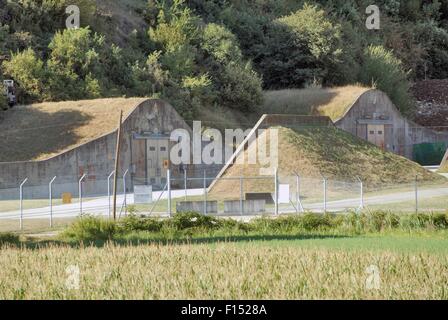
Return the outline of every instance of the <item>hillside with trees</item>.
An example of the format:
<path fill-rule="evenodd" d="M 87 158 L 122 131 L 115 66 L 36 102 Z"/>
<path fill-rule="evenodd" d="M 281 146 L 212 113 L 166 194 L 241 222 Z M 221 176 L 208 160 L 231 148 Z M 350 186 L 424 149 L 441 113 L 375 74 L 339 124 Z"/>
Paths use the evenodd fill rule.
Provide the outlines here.
<path fill-rule="evenodd" d="M 223 108 L 251 114 L 263 103 L 263 90 L 299 88 L 314 86 L 338 86 L 359 83 L 366 86 L 374 86 L 386 92 L 402 111 L 412 116 L 415 104 L 409 90 L 413 81 L 448 78 L 448 0 L 427 1 L 423 0 L 386 0 L 376 1 L 381 13 L 380 30 L 366 29 L 366 9 L 371 1 L 361 0 L 309 0 L 305 1 L 281 0 L 159 0 L 98 1 L 90 0 L 0 0 L 0 80 L 12 78 L 17 83 L 19 103 L 131 96 L 153 96 L 168 99 L 186 119 L 193 117 L 199 109 L 217 110 Z M 81 13 L 81 29 L 65 29 L 65 8 L 71 4 L 79 5 Z"/>

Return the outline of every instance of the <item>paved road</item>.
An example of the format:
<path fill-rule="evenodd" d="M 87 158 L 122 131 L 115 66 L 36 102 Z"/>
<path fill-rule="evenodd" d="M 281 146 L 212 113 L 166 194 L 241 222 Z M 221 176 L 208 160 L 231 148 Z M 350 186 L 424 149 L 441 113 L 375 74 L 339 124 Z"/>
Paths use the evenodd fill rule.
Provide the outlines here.
<path fill-rule="evenodd" d="M 364 205 L 374 205 L 391 204 L 415 200 L 415 195 L 414 191 L 407 191 L 405 192 L 396 192 L 382 195 L 372 196 L 366 196 L 364 199 Z M 108 197 L 104 197 L 93 200 L 83 202 L 83 212 L 95 215 L 100 215 L 107 216 L 109 212 Z M 360 207 L 360 198 L 353 198 L 327 202 L 327 211 L 341 211 Z M 80 206 L 78 202 L 73 204 L 53 206 L 53 216 L 59 218 L 76 217 L 80 212 Z M 428 199 L 441 196 L 448 196 L 448 188 L 437 188 L 422 190 L 419 191 L 419 200 Z M 32 219 L 48 217 L 50 210 L 49 206 L 44 208 L 40 208 L 24 210 L 23 215 L 25 219 Z M 10 212 L 0 213 L 0 219 L 17 219 L 21 216 L 19 211 L 12 211 Z M 310 210 L 318 212 L 323 210 L 323 203 L 304 204 L 305 210 Z M 167 201 L 167 193 L 153 192 L 153 199 L 155 201 L 160 197 L 160 201 Z M 188 196 L 199 196 L 203 194 L 203 189 L 191 189 L 187 191 Z M 183 190 L 175 190 L 171 192 L 173 198 L 182 198 L 185 194 Z M 285 213 L 295 212 L 294 208 L 291 206 L 288 208 L 281 207 L 280 212 Z M 124 196 L 120 194 L 117 199 L 119 210 L 124 202 Z M 128 194 L 126 199 L 128 204 L 134 204 L 134 198 L 132 194 Z"/>
<path fill-rule="evenodd" d="M 107 216 L 109 213 L 109 200 L 107 196 L 106 197 L 102 197 L 92 200 L 85 200 L 82 204 L 82 212 L 94 215 L 102 215 Z M 75 217 L 80 214 L 80 206 L 79 202 L 70 204 L 53 206 L 53 216 L 59 218 Z M 41 208 L 29 209 L 23 211 L 23 216 L 28 219 L 33 218 L 39 218 L 48 217 L 50 213 L 50 207 L 45 207 Z M 17 219 L 20 217 L 20 213 L 19 209 L 14 211 L 0 213 L 0 219 Z M 160 201 L 167 201 L 167 192 L 157 191 L 159 192 L 153 192 L 153 200 L 155 201 L 160 198 Z M 203 194 L 203 189 L 190 189 L 186 191 L 188 196 L 197 196 Z M 185 196 L 185 190 L 172 190 L 172 198 L 180 198 Z M 124 203 L 124 195 L 117 195 L 117 211 L 119 212 Z M 134 204 L 134 198 L 133 194 L 127 194 L 126 199 L 128 205 Z"/>

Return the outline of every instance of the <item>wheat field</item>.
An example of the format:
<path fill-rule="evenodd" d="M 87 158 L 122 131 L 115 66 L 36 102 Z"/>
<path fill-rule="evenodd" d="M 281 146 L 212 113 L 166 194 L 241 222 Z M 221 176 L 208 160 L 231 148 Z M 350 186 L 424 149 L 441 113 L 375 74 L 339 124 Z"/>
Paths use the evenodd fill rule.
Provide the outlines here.
<path fill-rule="evenodd" d="M 382 251 L 346 251 L 321 248 L 274 247 L 252 243 L 244 245 L 222 243 L 213 245 L 156 245 L 120 246 L 109 244 L 103 247 L 90 247 L 76 248 L 53 246 L 34 249 L 7 247 L 2 248 L 0 262 L 0 299 L 448 299 L 448 256 L 441 254 L 419 253 L 402 253 Z"/>

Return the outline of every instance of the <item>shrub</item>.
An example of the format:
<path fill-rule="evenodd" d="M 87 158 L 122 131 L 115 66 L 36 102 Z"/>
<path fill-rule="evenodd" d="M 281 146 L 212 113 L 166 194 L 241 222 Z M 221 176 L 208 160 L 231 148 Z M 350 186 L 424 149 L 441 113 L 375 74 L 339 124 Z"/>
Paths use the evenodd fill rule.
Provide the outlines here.
<path fill-rule="evenodd" d="M 225 66 L 221 74 L 215 76 L 219 77 L 219 99 L 223 105 L 229 108 L 240 110 L 244 112 L 254 111 L 263 102 L 262 87 L 262 80 L 256 72 L 252 70 L 252 67 L 250 63 L 243 65 L 232 64 Z"/>
<path fill-rule="evenodd" d="M 143 231 L 156 232 L 160 232 L 161 228 L 162 228 L 163 222 L 155 218 L 151 218 L 139 217 L 134 214 L 130 214 L 122 219 L 119 224 L 123 231 L 131 232 L 132 231 Z"/>
<path fill-rule="evenodd" d="M 436 228 L 442 228 L 440 229 L 447 228 L 448 226 L 448 214 L 435 213 L 430 215 L 432 223 Z"/>
<path fill-rule="evenodd" d="M 446 214 L 434 213 L 429 214 L 413 214 L 405 215 L 401 216 L 400 223 L 400 227 L 408 229 L 421 229 L 430 228 L 443 229 L 448 227 L 448 217 Z"/>
<path fill-rule="evenodd" d="M 9 109 L 8 100 L 4 94 L 3 96 L 3 91 L 0 95 L 0 111 L 5 110 Z"/>
<path fill-rule="evenodd" d="M 296 55 L 288 54 L 291 58 L 288 62 L 288 70 L 284 70 L 285 77 L 291 77 L 292 74 L 298 74 L 302 76 L 307 74 L 296 70 L 298 69 L 311 70 L 307 77 L 296 83 L 290 83 L 289 86 L 296 86 L 302 83 L 310 83 L 316 80 L 322 83 L 331 83 L 334 76 L 329 74 L 330 69 L 334 69 L 336 64 L 340 63 L 340 58 L 342 54 L 341 35 L 341 26 L 332 22 L 324 10 L 315 5 L 311 5 L 306 3 L 303 8 L 288 16 L 277 19 L 276 23 L 285 27 L 285 31 L 290 34 L 289 50 Z M 294 52 L 300 52 L 299 56 Z M 275 57 L 276 61 L 279 58 Z"/>
<path fill-rule="evenodd" d="M 16 235 L 11 233 L 0 233 L 0 245 L 7 244 L 14 244 L 19 242 L 19 236 Z"/>
<path fill-rule="evenodd" d="M 390 229 L 394 228 L 399 224 L 399 220 L 397 216 L 389 212 L 381 211 L 370 211 L 363 215 L 365 219 L 365 229 L 372 231 L 381 231 L 385 229 Z"/>
<path fill-rule="evenodd" d="M 364 84 L 369 86 L 373 84 L 379 89 L 385 92 L 401 111 L 405 113 L 411 111 L 412 111 L 412 99 L 409 92 L 410 84 L 407 78 L 407 74 L 403 68 L 402 62 L 390 51 L 381 46 L 375 46 L 371 45 L 364 51 L 364 62 L 361 67 L 360 71 L 359 80 Z"/>
<path fill-rule="evenodd" d="M 61 235 L 61 237 L 71 240 L 82 241 L 92 241 L 96 240 L 103 241 L 112 239 L 116 235 L 118 231 L 117 222 L 110 220 L 106 220 L 102 218 L 87 215 L 79 218 L 64 231 Z"/>
<path fill-rule="evenodd" d="M 324 214 L 326 215 L 318 214 L 308 213 L 304 215 L 303 216 L 301 220 L 301 224 L 304 229 L 308 231 L 317 230 L 324 228 L 327 228 L 332 226 L 331 221 L 331 216 Z"/>
<path fill-rule="evenodd" d="M 220 221 L 213 217 L 209 216 L 205 216 L 196 212 L 188 212 L 186 213 L 178 213 L 168 222 L 178 230 L 184 230 L 192 228 L 213 229 L 220 227 Z"/>
<path fill-rule="evenodd" d="M 43 80 L 46 78 L 43 61 L 38 57 L 32 49 L 28 49 L 26 50 L 12 55 L 12 56 L 10 61 L 4 61 L 2 65 L 4 69 L 4 73 L 9 75 L 16 80 L 17 85 L 21 88 L 25 96 L 25 101 L 30 100 L 41 100 L 43 97 L 44 85 Z"/>
<path fill-rule="evenodd" d="M 253 220 L 250 224 L 254 228 L 252 229 L 260 232 L 277 233 L 286 232 L 286 233 L 303 230 L 310 231 L 318 231 L 327 228 L 331 227 L 338 224 L 336 219 L 332 215 L 322 214 L 307 213 L 299 216 L 292 216 L 280 217 L 275 219 L 267 218 L 262 218 Z"/>

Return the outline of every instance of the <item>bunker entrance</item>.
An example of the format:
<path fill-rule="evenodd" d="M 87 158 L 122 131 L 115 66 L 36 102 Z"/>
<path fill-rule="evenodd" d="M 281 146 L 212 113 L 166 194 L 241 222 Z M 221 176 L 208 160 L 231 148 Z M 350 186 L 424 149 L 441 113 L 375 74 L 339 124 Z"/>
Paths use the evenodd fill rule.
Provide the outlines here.
<path fill-rule="evenodd" d="M 133 152 L 133 162 L 135 165 L 135 176 L 134 181 L 136 185 L 151 185 L 154 190 L 160 190 L 165 187 L 167 180 L 167 171 L 170 167 L 170 160 L 169 156 L 170 144 L 170 136 L 162 134 L 150 134 L 146 133 L 142 134 L 134 135 Z"/>

